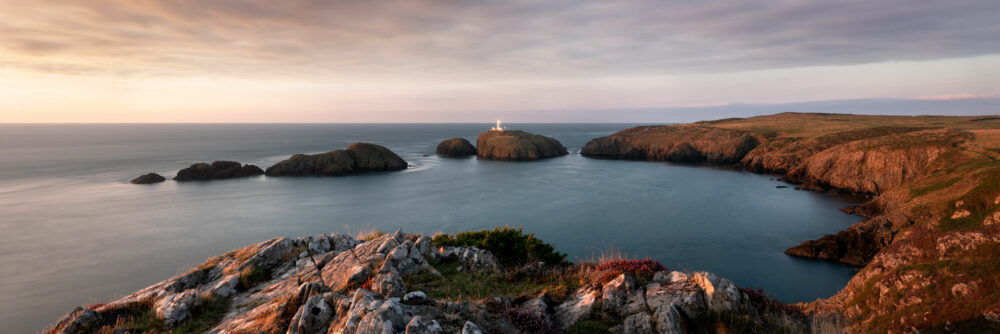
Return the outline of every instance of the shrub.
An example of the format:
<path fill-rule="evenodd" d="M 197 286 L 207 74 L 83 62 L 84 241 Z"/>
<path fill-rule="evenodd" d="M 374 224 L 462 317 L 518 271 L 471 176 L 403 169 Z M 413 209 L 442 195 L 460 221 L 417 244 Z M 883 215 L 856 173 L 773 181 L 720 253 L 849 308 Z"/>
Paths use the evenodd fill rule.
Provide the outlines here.
<path fill-rule="evenodd" d="M 613 271 L 619 273 L 626 273 L 635 276 L 640 276 L 653 275 L 655 272 L 667 270 L 660 262 L 648 258 L 639 260 L 635 259 L 612 260 L 603 262 L 597 265 L 595 269 L 598 271 Z"/>
<path fill-rule="evenodd" d="M 534 233 L 524 234 L 521 228 L 515 228 L 507 226 L 486 230 L 461 232 L 454 235 L 442 234 L 434 236 L 433 241 L 437 247 L 451 246 L 456 247 L 476 247 L 489 251 L 505 266 L 509 267 L 522 265 L 536 261 L 540 261 L 550 264 L 565 264 L 566 255 L 555 251 L 552 246 L 534 237 Z"/>

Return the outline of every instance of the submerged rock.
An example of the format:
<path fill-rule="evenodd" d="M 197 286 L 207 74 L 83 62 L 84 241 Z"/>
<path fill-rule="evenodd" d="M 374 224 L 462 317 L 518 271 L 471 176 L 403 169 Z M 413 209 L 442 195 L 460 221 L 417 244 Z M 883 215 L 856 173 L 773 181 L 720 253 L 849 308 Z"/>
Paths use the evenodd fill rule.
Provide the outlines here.
<path fill-rule="evenodd" d="M 409 166 L 404 160 L 390 150 L 382 146 L 368 143 L 354 143 L 344 150 L 337 150 L 313 155 L 297 154 L 270 167 L 265 171 L 265 175 L 270 176 L 340 176 L 366 172 L 385 171 L 396 171 L 405 169 Z"/>
<path fill-rule="evenodd" d="M 148 173 L 135 178 L 129 181 L 133 184 L 150 184 L 163 182 L 167 179 L 159 174 L 153 173 Z"/>
<path fill-rule="evenodd" d="M 477 149 L 467 140 L 463 138 L 453 138 L 442 141 L 437 147 L 436 154 L 448 157 L 458 157 L 473 156 L 477 154 Z"/>
<path fill-rule="evenodd" d="M 498 160 L 523 161 L 551 158 L 568 154 L 566 148 L 558 141 L 552 138 L 517 130 L 491 130 L 479 134 L 477 141 L 477 149 L 478 157 L 485 159 Z"/>
<path fill-rule="evenodd" d="M 234 161 L 215 161 L 210 164 L 202 162 L 193 164 L 187 168 L 179 170 L 173 180 L 182 182 L 187 181 L 200 181 L 226 179 L 255 176 L 263 174 L 263 170 L 256 166 L 249 164 L 243 165 Z"/>

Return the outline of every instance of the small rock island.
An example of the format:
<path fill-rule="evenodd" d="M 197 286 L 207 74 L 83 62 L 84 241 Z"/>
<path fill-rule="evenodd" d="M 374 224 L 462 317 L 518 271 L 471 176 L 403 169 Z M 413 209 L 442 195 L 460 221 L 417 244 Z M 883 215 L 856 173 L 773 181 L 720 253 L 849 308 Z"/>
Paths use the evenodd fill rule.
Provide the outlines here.
<path fill-rule="evenodd" d="M 181 169 L 173 179 L 178 182 L 215 180 L 237 178 L 255 176 L 263 174 L 263 171 L 258 166 L 250 164 L 242 165 L 238 162 L 232 161 L 215 161 L 210 164 L 202 162 L 193 164 L 187 168 Z"/>
<path fill-rule="evenodd" d="M 158 174 L 154 173 L 148 173 L 143 175 L 142 175 L 131 180 L 130 179 L 130 183 L 135 184 L 150 184 L 164 182 L 166 179 L 162 176 Z"/>
<path fill-rule="evenodd" d="M 366 172 L 389 171 L 405 170 L 408 166 L 407 162 L 390 150 L 380 145 L 359 142 L 351 145 L 346 150 L 337 150 L 313 155 L 297 154 L 268 168 L 264 174 L 268 176 L 340 176 Z"/>
<path fill-rule="evenodd" d="M 477 143 L 478 157 L 483 159 L 511 161 L 529 161 L 560 156 L 568 154 L 566 148 L 556 139 L 519 130 L 507 130 L 502 129 L 493 129 L 482 133 L 478 136 Z"/>
<path fill-rule="evenodd" d="M 442 141 L 437 147 L 436 152 L 439 155 L 447 157 L 460 157 L 473 156 L 477 155 L 477 149 L 467 140 L 463 138 L 453 138 Z"/>

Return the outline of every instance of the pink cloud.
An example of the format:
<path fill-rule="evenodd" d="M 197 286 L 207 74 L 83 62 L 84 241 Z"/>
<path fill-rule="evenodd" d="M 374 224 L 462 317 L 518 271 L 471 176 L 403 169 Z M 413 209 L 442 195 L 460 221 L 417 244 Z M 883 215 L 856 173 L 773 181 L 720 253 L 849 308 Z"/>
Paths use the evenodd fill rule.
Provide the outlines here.
<path fill-rule="evenodd" d="M 958 93 L 956 94 L 946 94 L 925 96 L 921 96 L 916 98 L 918 100 L 930 100 L 932 101 L 949 100 L 980 99 L 995 98 L 999 95 L 991 94 L 984 94 L 962 93 Z"/>

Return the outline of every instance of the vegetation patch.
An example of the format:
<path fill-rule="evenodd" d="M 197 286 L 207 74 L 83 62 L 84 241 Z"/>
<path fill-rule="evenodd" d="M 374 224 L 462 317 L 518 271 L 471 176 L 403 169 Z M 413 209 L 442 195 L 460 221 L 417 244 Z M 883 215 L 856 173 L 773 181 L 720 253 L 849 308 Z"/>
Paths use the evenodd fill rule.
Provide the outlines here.
<path fill-rule="evenodd" d="M 957 200 L 951 202 L 949 207 L 958 210 L 968 210 L 969 214 L 965 216 L 950 216 L 946 214 L 943 218 L 939 227 L 944 230 L 950 230 L 974 227 L 980 226 L 988 214 L 1000 207 L 996 201 L 1000 193 L 1000 169 L 989 169 L 976 174 L 976 178 L 981 180 L 978 186 L 974 188 Z"/>
<path fill-rule="evenodd" d="M 599 334 L 609 333 L 610 325 L 606 323 L 594 320 L 584 320 L 576 323 L 572 325 L 566 330 L 566 334 Z"/>
<path fill-rule="evenodd" d="M 224 317 L 231 303 L 231 298 L 202 297 L 200 305 L 191 310 L 191 317 L 182 321 L 174 329 L 168 329 L 162 319 L 156 316 L 153 306 L 152 300 L 129 305 L 115 310 L 106 311 L 104 315 L 107 323 L 99 325 L 98 329 L 94 333 L 108 334 L 121 332 L 130 333 L 166 333 L 177 334 L 200 333 L 206 332 L 218 324 Z"/>
<path fill-rule="evenodd" d="M 924 187 L 911 189 L 910 192 L 910 197 L 914 198 L 922 196 L 932 192 L 944 189 L 956 183 L 962 179 L 962 177 L 954 177 L 956 178 L 947 179 L 942 181 L 936 182 Z"/>
<path fill-rule="evenodd" d="M 550 318 L 544 313 L 537 313 L 531 310 L 519 307 L 508 302 L 501 303 L 491 300 L 487 305 L 492 313 L 494 312 L 518 329 L 519 333 L 537 333 L 541 334 L 556 333 L 560 332 L 554 325 Z"/>
<path fill-rule="evenodd" d="M 516 228 L 505 226 L 488 230 L 461 232 L 454 235 L 442 234 L 434 236 L 433 241 L 435 246 L 440 247 L 450 246 L 455 247 L 477 247 L 491 252 L 502 265 L 509 267 L 514 267 L 538 261 L 551 265 L 559 265 L 566 264 L 566 255 L 555 251 L 554 247 L 534 237 L 533 233 L 525 234 L 521 228 Z"/>
<path fill-rule="evenodd" d="M 246 290 L 251 288 L 270 279 L 270 273 L 266 270 L 256 265 L 252 265 L 240 271 L 239 276 L 239 281 L 238 290 Z"/>
<path fill-rule="evenodd" d="M 461 265 L 458 261 L 448 261 L 433 265 L 440 272 L 441 276 L 426 272 L 411 275 L 406 278 L 405 283 L 410 291 L 424 291 L 430 298 L 457 301 L 469 301 L 492 297 L 518 298 L 533 297 L 543 292 L 555 298 L 565 295 L 577 287 L 578 282 L 573 273 L 567 270 L 552 270 L 531 275 L 525 275 L 516 273 L 506 274 L 499 274 L 483 272 L 467 272 L 458 270 Z"/>

